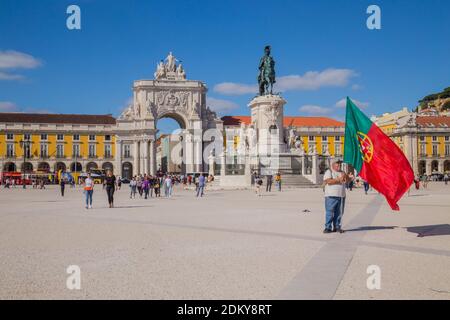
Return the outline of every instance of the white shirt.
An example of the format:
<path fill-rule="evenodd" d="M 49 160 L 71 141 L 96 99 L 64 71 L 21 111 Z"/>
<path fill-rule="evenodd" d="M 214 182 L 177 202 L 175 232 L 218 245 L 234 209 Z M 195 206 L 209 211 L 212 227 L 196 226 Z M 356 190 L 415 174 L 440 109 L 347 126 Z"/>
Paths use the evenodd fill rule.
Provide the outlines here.
<path fill-rule="evenodd" d="M 85 187 L 89 188 L 93 188 L 93 186 L 94 184 L 92 179 L 90 178 L 86 178 L 85 181 Z"/>
<path fill-rule="evenodd" d="M 345 183 L 341 183 L 343 184 L 336 184 L 332 185 L 326 184 L 325 187 L 325 197 L 345 197 L 346 195 L 345 187 Z M 341 171 L 336 171 L 329 169 L 325 171 L 324 178 L 323 176 L 324 181 L 328 179 L 336 179 L 345 174 Z"/>

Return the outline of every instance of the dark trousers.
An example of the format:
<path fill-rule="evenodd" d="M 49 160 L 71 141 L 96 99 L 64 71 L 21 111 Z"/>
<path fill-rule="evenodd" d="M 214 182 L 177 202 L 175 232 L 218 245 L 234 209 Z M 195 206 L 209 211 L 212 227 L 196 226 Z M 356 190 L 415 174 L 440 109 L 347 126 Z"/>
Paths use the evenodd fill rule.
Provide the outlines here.
<path fill-rule="evenodd" d="M 145 188 L 143 189 L 144 191 L 145 199 L 147 199 L 149 194 L 149 188 Z"/>
<path fill-rule="evenodd" d="M 268 182 L 266 185 L 266 192 L 271 192 L 272 182 Z"/>
<path fill-rule="evenodd" d="M 106 189 L 107 194 L 108 198 L 108 202 L 109 204 L 113 204 L 114 200 L 114 190 L 115 192 L 114 186 L 107 186 Z"/>
<path fill-rule="evenodd" d="M 63 185 L 61 185 L 61 196 L 65 197 L 64 196 L 65 186 Z"/>

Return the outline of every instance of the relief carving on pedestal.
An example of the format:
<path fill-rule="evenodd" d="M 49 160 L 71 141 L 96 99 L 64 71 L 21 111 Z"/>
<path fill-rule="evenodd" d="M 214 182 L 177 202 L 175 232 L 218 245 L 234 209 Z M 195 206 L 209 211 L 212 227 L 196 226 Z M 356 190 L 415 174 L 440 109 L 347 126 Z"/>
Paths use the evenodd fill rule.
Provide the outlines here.
<path fill-rule="evenodd" d="M 270 105 L 266 106 L 264 112 L 267 118 L 269 126 L 276 125 L 279 115 L 280 115 L 279 102 L 275 101 L 272 101 Z"/>

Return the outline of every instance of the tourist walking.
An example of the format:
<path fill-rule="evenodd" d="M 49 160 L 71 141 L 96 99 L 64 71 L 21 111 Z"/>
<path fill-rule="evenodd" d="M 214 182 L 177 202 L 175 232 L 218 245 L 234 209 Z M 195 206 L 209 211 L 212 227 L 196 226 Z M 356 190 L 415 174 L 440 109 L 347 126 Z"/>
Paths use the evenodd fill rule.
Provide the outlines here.
<path fill-rule="evenodd" d="M 273 176 L 270 174 L 266 176 L 266 192 L 271 192 L 271 188 L 273 183 Z"/>
<path fill-rule="evenodd" d="M 94 182 L 91 177 L 91 175 L 92 174 L 88 173 L 86 178 L 84 181 L 84 188 L 83 192 L 85 193 L 86 209 L 92 209 L 93 193 L 94 186 Z"/>
<path fill-rule="evenodd" d="M 153 182 L 153 187 L 155 194 L 155 198 L 160 197 L 160 193 L 161 187 L 160 179 L 158 177 L 154 177 Z"/>
<path fill-rule="evenodd" d="M 205 184 L 205 176 L 201 174 L 199 177 L 198 181 L 197 194 L 196 196 L 199 197 L 200 194 L 200 197 L 203 197 Z"/>
<path fill-rule="evenodd" d="M 256 176 L 255 181 L 256 190 L 256 194 L 257 196 L 261 196 L 261 187 L 263 183 L 263 181 L 261 177 L 260 176 Z"/>
<path fill-rule="evenodd" d="M 120 190 L 121 189 L 122 181 L 121 177 L 118 177 L 117 182 L 117 190 Z"/>
<path fill-rule="evenodd" d="M 111 170 L 109 170 L 107 171 L 107 175 L 105 178 L 104 182 L 106 189 L 108 199 L 109 207 L 109 208 L 113 208 L 114 206 L 114 194 L 116 186 L 116 178 L 113 174 Z"/>
<path fill-rule="evenodd" d="M 281 191 L 281 185 L 282 181 L 281 178 L 281 174 L 278 172 L 275 177 L 276 185 L 279 192 Z"/>
<path fill-rule="evenodd" d="M 135 177 L 134 176 L 131 180 L 129 185 L 130 189 L 130 199 L 133 198 L 137 197 L 136 196 L 137 182 Z"/>
<path fill-rule="evenodd" d="M 64 178 L 62 178 L 60 182 L 60 186 L 61 196 L 64 197 L 65 187 L 65 185 L 66 183 Z"/>
<path fill-rule="evenodd" d="M 149 177 L 145 177 L 142 185 L 143 190 L 145 199 L 148 199 L 150 187 L 150 182 Z"/>
<path fill-rule="evenodd" d="M 446 186 L 447 184 L 448 186 L 449 177 L 448 173 L 445 173 L 444 176 L 443 180 Z"/>
<path fill-rule="evenodd" d="M 365 194 L 367 195 L 369 190 L 369 183 L 366 181 L 363 182 Z"/>
<path fill-rule="evenodd" d="M 425 189 L 427 189 L 428 181 L 428 175 L 424 174 L 421 178 L 423 187 Z"/>
<path fill-rule="evenodd" d="M 338 160 L 334 160 L 332 163 L 331 168 L 326 171 L 324 175 L 325 190 L 325 208 L 326 212 L 325 221 L 325 228 L 323 232 L 327 233 L 335 232 L 344 233 L 341 226 L 342 222 L 342 217 L 344 213 L 346 190 L 345 186 L 348 181 L 348 177 L 341 169 L 341 165 L 342 161 Z"/>
<path fill-rule="evenodd" d="M 137 182 L 136 184 L 138 192 L 140 197 L 142 197 L 143 192 L 142 187 L 142 177 L 140 176 L 138 176 Z"/>
<path fill-rule="evenodd" d="M 171 176 L 166 176 L 166 179 L 165 177 L 164 181 L 165 197 L 167 198 L 171 196 L 172 180 L 170 177 Z"/>

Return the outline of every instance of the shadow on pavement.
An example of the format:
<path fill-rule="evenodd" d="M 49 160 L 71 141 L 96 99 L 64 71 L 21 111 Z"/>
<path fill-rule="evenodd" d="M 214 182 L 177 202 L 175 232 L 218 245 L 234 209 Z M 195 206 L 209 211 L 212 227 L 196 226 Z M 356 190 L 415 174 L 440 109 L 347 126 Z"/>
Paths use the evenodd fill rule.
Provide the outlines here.
<path fill-rule="evenodd" d="M 394 229 L 398 227 L 396 226 L 363 226 L 365 227 L 361 227 L 353 229 L 348 229 L 344 230 L 347 232 L 358 231 L 368 231 L 379 230 Z"/>
<path fill-rule="evenodd" d="M 450 224 L 441 224 L 437 225 L 432 225 L 422 226 L 408 227 L 406 228 L 408 232 L 417 233 L 417 237 L 435 236 L 444 235 L 450 235 Z"/>
<path fill-rule="evenodd" d="M 153 207 L 152 205 L 146 206 L 141 205 L 139 206 L 115 206 L 111 209 L 115 209 L 130 208 L 146 208 Z"/>

